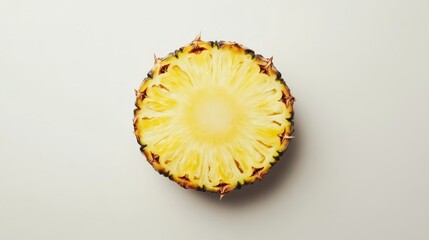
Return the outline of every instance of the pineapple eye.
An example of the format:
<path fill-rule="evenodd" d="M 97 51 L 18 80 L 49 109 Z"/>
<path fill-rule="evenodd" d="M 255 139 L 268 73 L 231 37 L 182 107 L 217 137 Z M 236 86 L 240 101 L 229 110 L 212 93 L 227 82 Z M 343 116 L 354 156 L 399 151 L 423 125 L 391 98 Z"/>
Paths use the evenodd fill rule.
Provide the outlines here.
<path fill-rule="evenodd" d="M 160 74 L 162 74 L 166 72 L 170 64 L 166 64 L 162 66 L 161 66 L 160 70 Z"/>
<path fill-rule="evenodd" d="M 155 65 L 141 85 L 137 93 L 134 126 L 136 137 L 147 160 L 156 170 L 186 188 L 220 193 L 221 196 L 243 185 L 262 179 L 285 149 L 293 137 L 293 107 L 294 99 L 288 87 L 273 64 L 272 58 L 266 59 L 241 45 L 233 42 L 206 42 L 197 37 L 192 43 L 183 47 L 164 58 L 155 58 Z"/>

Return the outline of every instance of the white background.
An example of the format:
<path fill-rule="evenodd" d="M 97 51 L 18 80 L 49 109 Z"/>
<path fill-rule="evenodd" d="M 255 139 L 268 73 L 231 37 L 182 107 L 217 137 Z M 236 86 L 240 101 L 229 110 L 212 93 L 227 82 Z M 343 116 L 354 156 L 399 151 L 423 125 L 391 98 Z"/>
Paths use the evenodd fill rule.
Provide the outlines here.
<path fill-rule="evenodd" d="M 95 239 L 340 239 L 429 239 L 429 96 L 429 1 L 394 1 L 369 0 L 359 1 L 208 1 L 33 1 L 1 0 L 0 9 L 0 240 Z M 190 42 L 201 31 L 204 40 L 230 40 L 239 42 L 267 57 L 271 56 L 296 97 L 296 138 L 284 156 L 263 181 L 229 194 L 220 202 L 217 195 L 182 189 L 153 170 L 140 153 L 133 132 L 134 89 L 138 87 L 153 63 L 153 53 L 162 56 Z"/>

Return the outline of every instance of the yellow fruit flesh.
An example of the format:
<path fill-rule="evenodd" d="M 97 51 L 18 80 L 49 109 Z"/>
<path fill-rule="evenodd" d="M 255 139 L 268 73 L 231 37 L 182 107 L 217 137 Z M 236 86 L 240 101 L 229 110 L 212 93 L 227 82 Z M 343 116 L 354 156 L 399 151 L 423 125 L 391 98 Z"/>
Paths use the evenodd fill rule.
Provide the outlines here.
<path fill-rule="evenodd" d="M 292 129 L 293 99 L 285 83 L 277 78 L 277 73 L 270 60 L 259 58 L 246 53 L 242 46 L 232 43 L 225 43 L 220 46 L 197 40 L 180 51 L 163 59 L 157 59 L 151 76 L 143 82 L 137 94 L 135 117 L 135 133 L 147 158 L 155 168 L 185 187 L 203 189 L 223 194 L 243 184 L 252 182 L 266 174 L 279 155 L 287 146 Z"/>

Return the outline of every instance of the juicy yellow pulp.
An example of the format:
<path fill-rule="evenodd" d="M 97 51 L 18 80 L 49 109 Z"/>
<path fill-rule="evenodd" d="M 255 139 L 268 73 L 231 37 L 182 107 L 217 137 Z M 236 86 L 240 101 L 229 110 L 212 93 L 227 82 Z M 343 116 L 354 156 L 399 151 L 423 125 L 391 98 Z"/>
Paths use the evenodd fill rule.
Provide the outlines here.
<path fill-rule="evenodd" d="M 145 79 L 138 92 L 137 97 L 135 117 L 135 132 L 139 141 L 144 147 L 144 152 L 148 157 L 154 167 L 186 187 L 201 188 L 211 191 L 229 191 L 242 184 L 252 182 L 258 177 L 256 173 L 265 174 L 276 160 L 280 152 L 284 151 L 288 142 L 286 138 L 292 131 L 292 105 L 288 106 L 282 99 L 291 95 L 283 81 L 277 79 L 276 71 L 267 60 L 262 60 L 245 53 L 244 49 L 238 45 L 230 43 L 219 46 L 200 41 L 187 46 L 177 53 L 156 61 L 150 78 Z M 201 49 L 197 53 L 192 49 Z M 219 189 L 226 185 L 228 189 Z"/>

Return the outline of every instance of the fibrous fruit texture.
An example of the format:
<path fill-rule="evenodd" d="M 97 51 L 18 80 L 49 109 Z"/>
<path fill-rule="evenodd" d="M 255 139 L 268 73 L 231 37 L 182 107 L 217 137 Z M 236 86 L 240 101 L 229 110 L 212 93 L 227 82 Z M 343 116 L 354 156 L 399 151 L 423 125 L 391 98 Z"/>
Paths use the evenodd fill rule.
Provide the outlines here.
<path fill-rule="evenodd" d="M 154 66 L 136 93 L 136 105 L 134 123 L 135 134 L 143 152 L 149 162 L 156 170 L 184 187 L 223 194 L 250 183 L 262 179 L 279 158 L 280 154 L 285 150 L 292 137 L 293 127 L 293 107 L 294 99 L 280 74 L 274 66 L 271 58 L 266 59 L 241 45 L 234 42 L 216 41 L 202 41 L 198 36 L 194 41 L 164 58 L 155 58 Z"/>

